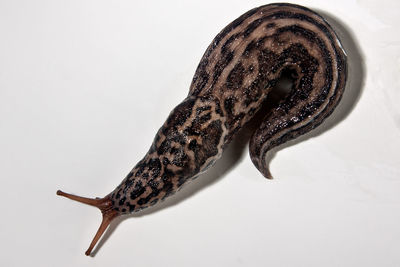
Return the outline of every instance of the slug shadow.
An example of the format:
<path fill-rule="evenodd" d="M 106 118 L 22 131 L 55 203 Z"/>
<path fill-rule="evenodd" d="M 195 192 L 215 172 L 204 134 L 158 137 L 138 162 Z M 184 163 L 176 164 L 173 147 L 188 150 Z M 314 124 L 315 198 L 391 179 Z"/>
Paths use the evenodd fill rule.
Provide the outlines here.
<path fill-rule="evenodd" d="M 270 103 L 277 97 L 279 98 L 279 94 L 270 96 L 260 112 L 237 135 L 224 152 L 221 158 L 217 163 L 199 178 L 190 183 L 190 186 L 186 186 L 173 196 L 167 199 L 163 202 L 137 213 L 116 218 L 110 225 L 106 232 L 92 253 L 92 257 L 96 255 L 103 245 L 109 238 L 122 221 L 135 217 L 145 216 L 173 206 L 189 198 L 205 188 L 219 181 L 233 169 L 243 157 L 250 137 L 255 130 L 266 113 L 273 107 Z M 304 141 L 310 138 L 318 136 L 332 128 L 345 119 L 352 111 L 361 97 L 364 84 L 365 74 L 365 67 L 361 49 L 356 42 L 351 30 L 330 14 L 323 11 L 317 10 L 329 23 L 334 28 L 338 35 L 347 54 L 348 72 L 347 82 L 345 91 L 341 101 L 331 116 L 324 121 L 320 126 L 308 133 L 284 144 L 269 151 L 267 157 L 267 161 L 268 165 L 276 155 L 278 151 Z M 282 90 L 286 90 L 277 88 L 271 92 Z M 287 87 L 284 83 L 281 87 Z"/>

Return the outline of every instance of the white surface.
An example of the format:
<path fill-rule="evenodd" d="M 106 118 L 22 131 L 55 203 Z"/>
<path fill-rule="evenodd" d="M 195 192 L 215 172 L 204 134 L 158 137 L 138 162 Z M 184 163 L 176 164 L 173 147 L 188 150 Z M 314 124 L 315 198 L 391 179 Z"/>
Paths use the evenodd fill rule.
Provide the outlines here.
<path fill-rule="evenodd" d="M 252 165 L 245 144 L 236 142 L 213 169 L 156 209 L 149 210 L 142 216 L 130 217 L 114 224 L 94 257 L 85 257 L 84 253 L 100 223 L 100 214 L 97 209 L 55 196 L 57 188 L 85 196 L 104 196 L 116 186 L 148 149 L 156 132 L 172 108 L 186 96 L 193 73 L 204 51 L 214 37 L 226 24 L 253 7 L 268 3 L 264 1 L 118 1 L 0 1 L 0 180 L 1 219 L 0 224 L 1 266 L 400 266 L 400 135 L 400 74 L 399 1 L 343 1 L 293 1 L 327 14 L 338 28 L 349 56 L 350 72 L 349 83 L 343 102 L 330 120 L 310 138 L 279 151 L 271 161 L 272 181 L 265 180 Z"/>

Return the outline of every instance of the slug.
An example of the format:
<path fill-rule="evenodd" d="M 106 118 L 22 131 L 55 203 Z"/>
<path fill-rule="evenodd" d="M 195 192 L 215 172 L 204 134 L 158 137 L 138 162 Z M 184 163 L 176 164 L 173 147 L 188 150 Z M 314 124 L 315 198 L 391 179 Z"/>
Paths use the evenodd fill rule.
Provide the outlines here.
<path fill-rule="evenodd" d="M 102 211 L 103 220 L 85 255 L 89 255 L 97 242 L 113 219 L 120 215 L 133 213 L 156 204 L 177 192 L 181 187 L 212 166 L 238 131 L 258 112 L 271 90 L 284 72 L 290 72 L 293 83 L 289 92 L 263 119 L 261 124 L 251 137 L 249 147 L 252 162 L 265 177 L 271 179 L 266 160 L 266 154 L 272 148 L 308 132 L 319 125 L 330 115 L 337 105 L 344 91 L 347 74 L 346 55 L 337 36 L 329 24 L 321 16 L 307 8 L 293 4 L 277 3 L 255 8 L 242 15 L 227 26 L 217 35 L 207 49 L 198 66 L 191 84 L 188 96 L 172 110 L 166 121 L 158 131 L 148 152 L 111 193 L 102 198 L 86 198 L 58 191 L 57 194 L 98 208 Z"/>

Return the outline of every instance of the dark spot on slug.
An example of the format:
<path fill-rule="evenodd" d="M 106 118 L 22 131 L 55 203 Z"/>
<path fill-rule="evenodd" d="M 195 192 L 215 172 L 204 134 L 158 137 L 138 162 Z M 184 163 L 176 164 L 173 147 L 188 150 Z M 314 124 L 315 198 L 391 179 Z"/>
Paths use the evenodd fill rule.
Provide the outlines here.
<path fill-rule="evenodd" d="M 174 178 L 175 173 L 170 170 L 171 169 L 165 168 L 163 173 L 162 175 L 162 179 L 164 182 L 169 181 L 173 176 Z"/>
<path fill-rule="evenodd" d="M 226 98 L 224 102 L 224 108 L 225 110 L 228 115 L 232 115 L 234 112 L 234 105 L 236 101 L 237 100 L 233 97 L 228 97 L 230 98 Z"/>
<path fill-rule="evenodd" d="M 119 189 L 115 195 L 115 198 L 118 199 L 121 197 L 121 194 L 120 194 L 122 190 L 123 189 Z"/>
<path fill-rule="evenodd" d="M 124 197 L 123 197 L 119 200 L 118 204 L 121 206 L 125 203 L 126 199 L 125 195 Z"/>
<path fill-rule="evenodd" d="M 162 163 L 163 161 L 163 165 L 166 166 L 169 164 L 170 164 L 170 162 L 168 158 L 164 157 Z"/>
<path fill-rule="evenodd" d="M 197 141 L 195 140 L 191 140 L 188 146 L 189 149 L 193 151 L 195 151 L 199 149 L 198 144 L 197 146 Z"/>
<path fill-rule="evenodd" d="M 267 29 L 275 27 L 277 25 L 274 23 L 268 23 L 266 26 Z"/>
<path fill-rule="evenodd" d="M 250 65 L 248 68 L 248 73 L 253 73 L 254 69 L 254 65 Z"/>
<path fill-rule="evenodd" d="M 232 90 L 236 90 L 242 87 L 243 81 L 245 74 L 245 69 L 241 63 L 237 63 L 233 69 L 232 69 L 227 78 L 226 83 L 227 88 Z"/>
<path fill-rule="evenodd" d="M 140 196 L 146 191 L 145 186 L 144 188 L 141 181 L 138 181 L 135 186 L 133 190 L 130 195 L 130 198 L 133 200 L 137 199 Z"/>
<path fill-rule="evenodd" d="M 135 205 L 131 205 L 128 201 L 126 204 L 128 206 L 130 214 L 131 213 L 135 211 Z"/>
<path fill-rule="evenodd" d="M 141 198 L 136 202 L 140 205 L 146 204 L 149 203 L 150 200 L 155 197 L 159 194 L 161 190 L 159 189 L 153 189 L 153 191 L 147 196 L 143 198 Z"/>

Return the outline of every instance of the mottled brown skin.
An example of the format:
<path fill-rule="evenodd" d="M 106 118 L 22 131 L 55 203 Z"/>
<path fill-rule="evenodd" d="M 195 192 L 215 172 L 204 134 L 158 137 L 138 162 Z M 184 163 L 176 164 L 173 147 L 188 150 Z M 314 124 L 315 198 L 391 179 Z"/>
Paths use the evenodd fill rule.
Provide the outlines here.
<path fill-rule="evenodd" d="M 270 149 L 309 131 L 321 124 L 337 105 L 343 93 L 346 79 L 346 56 L 335 33 L 325 20 L 313 11 L 300 6 L 289 4 L 271 4 L 250 10 L 231 23 L 218 34 L 206 51 L 200 62 L 193 79 L 188 96 L 172 111 L 164 124 L 158 132 L 148 152 L 116 189 L 104 198 L 95 200 L 101 201 L 104 221 L 87 252 L 87 256 L 110 221 L 117 216 L 138 211 L 153 205 L 173 194 L 189 181 L 193 179 L 212 165 L 221 155 L 224 149 L 234 136 L 258 111 L 283 72 L 290 71 L 293 78 L 293 87 L 282 101 L 264 118 L 263 122 L 250 139 L 250 153 L 252 161 L 264 176 L 270 176 L 264 156 Z M 58 194 L 95 206 L 101 206 L 89 200 L 58 191 Z M 105 201 L 108 206 L 104 209 Z"/>

